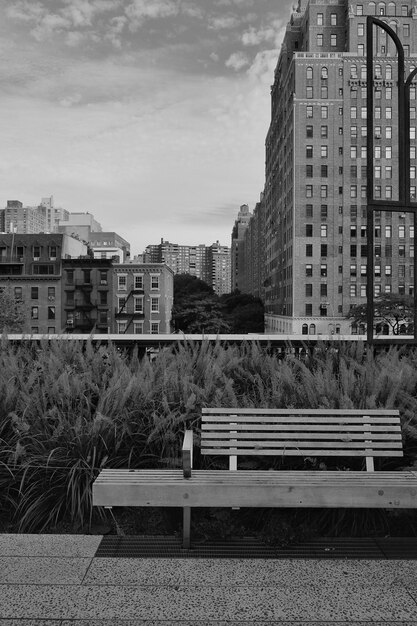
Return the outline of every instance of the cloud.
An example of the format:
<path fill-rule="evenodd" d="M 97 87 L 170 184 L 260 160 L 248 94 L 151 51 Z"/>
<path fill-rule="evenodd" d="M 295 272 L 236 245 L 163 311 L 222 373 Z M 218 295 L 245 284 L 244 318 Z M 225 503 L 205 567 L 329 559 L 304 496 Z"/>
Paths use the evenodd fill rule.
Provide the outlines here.
<path fill-rule="evenodd" d="M 153 0 L 150 3 L 149 0 L 134 0 L 125 10 L 125 14 L 130 19 L 129 28 L 133 31 L 137 30 L 146 20 L 151 19 L 166 18 L 178 15 L 179 11 L 179 3 L 173 0 Z"/>
<path fill-rule="evenodd" d="M 225 63 L 226 67 L 228 67 L 236 71 L 240 70 L 244 67 L 250 64 L 248 57 L 242 52 L 235 52 L 229 57 Z"/>
<path fill-rule="evenodd" d="M 250 67 L 247 71 L 249 76 L 265 84 L 270 84 L 273 80 L 274 70 L 277 64 L 279 53 L 279 49 L 273 49 L 271 50 L 265 50 L 258 52 Z"/>
<path fill-rule="evenodd" d="M 213 17 L 209 19 L 209 27 L 215 30 L 232 29 L 238 27 L 240 24 L 240 20 L 238 17 L 230 15 L 223 16 Z"/>

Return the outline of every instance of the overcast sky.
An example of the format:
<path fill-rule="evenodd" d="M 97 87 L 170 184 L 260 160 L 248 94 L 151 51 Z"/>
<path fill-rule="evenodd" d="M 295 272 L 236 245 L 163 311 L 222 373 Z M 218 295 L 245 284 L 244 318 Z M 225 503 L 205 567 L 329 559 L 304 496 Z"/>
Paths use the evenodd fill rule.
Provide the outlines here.
<path fill-rule="evenodd" d="M 90 211 L 106 230 L 115 231 L 131 242 L 132 253 L 141 253 L 147 244 L 159 242 L 161 237 L 176 243 L 193 245 L 217 241 L 230 246 L 230 235 L 240 204 L 248 203 L 252 210 L 264 185 L 264 142 L 270 119 L 270 86 L 293 0 L 1 0 L 0 11 L 1 88 L 0 93 L 0 207 L 4 207 L 9 199 L 18 199 L 26 205 L 36 205 L 42 197 L 54 195 L 55 204 L 71 211 Z"/>

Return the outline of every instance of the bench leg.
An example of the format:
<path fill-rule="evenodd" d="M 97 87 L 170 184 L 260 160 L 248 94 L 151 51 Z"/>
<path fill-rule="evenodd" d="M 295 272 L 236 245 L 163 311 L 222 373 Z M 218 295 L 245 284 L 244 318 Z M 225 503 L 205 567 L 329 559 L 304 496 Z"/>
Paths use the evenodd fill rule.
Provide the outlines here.
<path fill-rule="evenodd" d="M 191 507 L 184 507 L 183 510 L 183 549 L 190 549 L 190 543 L 191 521 Z"/>

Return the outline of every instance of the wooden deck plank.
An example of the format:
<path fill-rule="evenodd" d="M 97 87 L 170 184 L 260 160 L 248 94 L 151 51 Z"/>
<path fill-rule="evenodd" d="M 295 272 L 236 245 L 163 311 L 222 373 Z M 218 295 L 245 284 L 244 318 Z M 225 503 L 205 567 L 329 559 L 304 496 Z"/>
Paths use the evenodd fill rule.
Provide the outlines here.
<path fill-rule="evenodd" d="M 220 414 L 231 415 L 246 415 L 250 414 L 257 415 L 285 414 L 302 415 L 335 415 L 335 413 L 347 415 L 394 415 L 399 416 L 399 411 L 396 409 L 309 409 L 273 408 L 214 408 L 202 408 L 202 414 L 206 417 L 210 415 Z"/>
<path fill-rule="evenodd" d="M 353 425 L 344 423 L 336 424 L 330 424 L 326 423 L 318 425 L 314 423 L 310 423 L 303 425 L 295 422 L 291 424 L 278 424 L 248 423 L 234 423 L 233 428 L 234 431 L 246 431 L 250 432 L 254 431 L 293 432 L 313 432 L 317 431 L 322 432 L 326 431 L 331 432 L 364 432 L 364 425 Z M 231 430 L 230 423 L 207 423 L 203 422 L 201 428 L 202 433 L 214 431 L 218 432 L 225 431 L 227 432 Z M 398 424 L 389 425 L 371 424 L 366 428 L 372 432 L 390 432 L 401 433 L 401 426 Z"/>
<path fill-rule="evenodd" d="M 227 417 L 222 415 L 215 417 L 212 416 L 204 418 L 204 422 L 208 424 L 217 423 L 225 423 L 229 424 L 234 421 L 236 423 L 262 423 L 283 424 L 296 422 L 299 424 L 379 424 L 393 425 L 398 424 L 398 418 L 365 416 L 361 417 L 351 417 L 342 415 L 324 416 L 315 416 L 310 418 L 304 415 L 302 416 L 287 413 L 281 416 L 269 416 L 265 415 L 253 416 L 248 415 L 236 416 L 231 415 Z M 235 420 L 231 419 L 235 416 Z"/>
<path fill-rule="evenodd" d="M 303 432 L 292 433 L 287 431 L 283 432 L 278 431 L 274 432 L 262 432 L 254 431 L 249 433 L 240 431 L 234 432 L 230 431 L 230 437 L 226 439 L 229 442 L 239 440 L 257 441 L 261 439 L 267 441 L 280 441 L 284 439 L 289 439 L 303 442 L 307 440 L 314 441 L 319 440 L 364 441 L 384 441 L 388 442 L 392 441 L 401 442 L 402 440 L 401 433 L 380 433 L 361 431 L 363 432 L 337 431 L 332 431 L 331 433 L 314 431 L 309 433 Z M 227 434 L 224 430 L 219 432 L 205 432 L 200 441 L 212 443 L 217 440 L 224 441 Z"/>

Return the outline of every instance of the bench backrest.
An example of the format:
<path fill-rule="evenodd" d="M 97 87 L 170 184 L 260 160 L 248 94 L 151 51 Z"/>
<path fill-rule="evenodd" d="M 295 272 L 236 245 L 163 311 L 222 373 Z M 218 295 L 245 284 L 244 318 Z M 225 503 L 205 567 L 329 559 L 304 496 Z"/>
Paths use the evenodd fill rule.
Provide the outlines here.
<path fill-rule="evenodd" d="M 201 451 L 203 455 L 226 455 L 230 457 L 230 469 L 236 469 L 237 456 L 290 456 L 319 457 L 323 456 L 362 457 L 367 458 L 367 469 L 373 471 L 373 457 L 403 457 L 400 417 L 398 410 L 367 410 L 317 409 L 313 410 L 281 409 L 236 409 L 202 408 Z"/>

